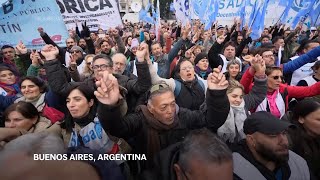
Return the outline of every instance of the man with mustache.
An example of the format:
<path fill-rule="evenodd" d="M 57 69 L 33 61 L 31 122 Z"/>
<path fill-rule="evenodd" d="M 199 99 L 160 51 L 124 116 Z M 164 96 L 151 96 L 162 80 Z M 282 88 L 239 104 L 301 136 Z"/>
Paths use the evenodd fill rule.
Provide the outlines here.
<path fill-rule="evenodd" d="M 239 180 L 250 180 L 254 179 L 259 180 L 287 180 L 294 179 L 305 180 L 310 179 L 310 175 L 308 166 L 303 158 L 289 150 L 289 143 L 287 133 L 288 128 L 292 127 L 293 125 L 279 119 L 267 112 L 261 111 L 253 114 L 246 119 L 244 123 L 244 133 L 246 134 L 246 138 L 233 147 L 233 159 L 234 165 L 233 169 L 234 175 L 234 179 Z"/>

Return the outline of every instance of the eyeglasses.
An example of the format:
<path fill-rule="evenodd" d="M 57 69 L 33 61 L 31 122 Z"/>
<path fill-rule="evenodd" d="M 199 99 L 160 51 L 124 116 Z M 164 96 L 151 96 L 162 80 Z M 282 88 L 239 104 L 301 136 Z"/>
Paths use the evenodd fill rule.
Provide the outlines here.
<path fill-rule="evenodd" d="M 191 70 L 195 68 L 193 66 L 189 66 L 187 67 L 181 68 L 182 71 Z"/>
<path fill-rule="evenodd" d="M 280 78 L 281 81 L 283 78 L 283 76 L 274 76 L 272 77 L 274 80 L 278 80 Z"/>
<path fill-rule="evenodd" d="M 85 63 L 88 65 L 89 65 L 93 64 L 90 62 Z"/>
<path fill-rule="evenodd" d="M 100 69 L 104 71 L 104 70 L 108 70 L 106 69 L 113 66 L 111 66 L 106 64 L 103 64 L 99 65 L 95 65 L 91 68 L 93 68 L 93 70 L 97 70 Z"/>
<path fill-rule="evenodd" d="M 264 58 L 274 58 L 274 55 L 272 54 L 268 55 L 261 56 Z"/>
<path fill-rule="evenodd" d="M 70 54 L 82 52 L 78 50 L 74 50 L 69 52 L 72 53 Z"/>

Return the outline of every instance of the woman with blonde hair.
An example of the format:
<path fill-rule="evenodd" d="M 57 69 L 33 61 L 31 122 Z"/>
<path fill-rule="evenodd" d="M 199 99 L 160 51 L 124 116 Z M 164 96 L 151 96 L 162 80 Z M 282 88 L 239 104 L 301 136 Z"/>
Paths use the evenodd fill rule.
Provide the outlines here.
<path fill-rule="evenodd" d="M 230 104 L 230 110 L 227 118 L 224 124 L 218 129 L 217 133 L 224 141 L 234 143 L 232 142 L 237 142 L 246 137 L 243 131 L 243 125 L 245 120 L 249 114 L 249 111 L 256 108 L 264 99 L 267 93 L 267 77 L 265 74 L 265 64 L 263 60 L 256 60 L 253 64 L 255 71 L 255 76 L 254 78 L 255 84 L 250 93 L 245 95 L 244 91 L 244 87 L 237 81 L 233 79 L 229 80 L 229 86 L 227 89 L 227 94 Z"/>
<path fill-rule="evenodd" d="M 82 75 L 81 73 L 80 75 L 79 72 L 76 67 L 72 68 L 73 67 L 68 68 L 72 79 L 76 82 L 81 82 L 88 78 L 92 77 L 93 73 L 92 65 L 91 65 L 93 60 L 94 54 L 89 54 L 87 55 L 86 55 L 84 60 L 85 62 L 85 64 Z M 74 64 L 75 66 L 77 65 L 75 64 Z M 70 66 L 72 66 L 71 64 Z"/>

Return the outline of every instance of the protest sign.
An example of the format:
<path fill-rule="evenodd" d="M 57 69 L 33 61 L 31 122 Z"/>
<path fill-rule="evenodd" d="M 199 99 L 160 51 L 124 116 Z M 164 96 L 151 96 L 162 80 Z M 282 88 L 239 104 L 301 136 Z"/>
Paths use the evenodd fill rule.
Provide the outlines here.
<path fill-rule="evenodd" d="M 217 15 L 217 19 L 220 25 L 232 25 L 235 18 L 240 18 L 240 12 L 239 10 L 244 0 L 219 0 L 219 11 Z M 270 1 L 267 8 L 265 16 L 265 20 L 264 24 L 267 26 L 274 25 L 279 19 L 282 15 L 286 7 L 284 6 L 279 6 L 279 0 Z M 288 14 L 284 21 L 287 25 L 291 24 L 294 18 L 299 12 L 305 8 L 305 0 L 294 0 L 292 4 L 290 4 L 291 8 L 289 9 Z M 251 12 L 252 14 L 252 9 L 256 1 L 260 2 L 264 2 L 266 0 L 247 0 L 248 2 L 245 9 L 245 14 L 246 22 L 248 22 Z M 205 13 L 200 10 L 194 7 L 190 7 L 191 10 L 190 15 L 192 19 L 199 19 L 199 14 L 201 17 L 201 12 Z M 320 0 L 315 0 L 314 8 L 319 10 Z M 191 0 L 191 3 L 195 1 L 199 4 L 202 0 Z M 309 23 L 307 20 L 305 24 Z M 206 2 L 208 1 L 203 1 Z"/>
<path fill-rule="evenodd" d="M 0 46 L 7 45 L 15 46 L 20 40 L 25 44 L 27 48 L 34 49 L 39 49 L 45 44 L 39 34 L 37 30 L 38 27 L 43 27 L 45 30 L 51 37 L 56 44 L 63 46 L 68 34 L 57 5 L 55 0 L 13 0 L 11 1 L 7 1 L 0 5 Z"/>
<path fill-rule="evenodd" d="M 59 5 L 62 16 L 68 29 L 75 28 L 75 20 L 82 22 L 86 21 L 88 26 L 90 30 L 97 31 L 99 27 L 105 30 L 109 29 L 111 27 L 115 27 L 123 24 L 118 10 L 117 4 L 115 0 L 94 0 L 96 1 L 90 0 L 57 0 L 57 4 Z"/>

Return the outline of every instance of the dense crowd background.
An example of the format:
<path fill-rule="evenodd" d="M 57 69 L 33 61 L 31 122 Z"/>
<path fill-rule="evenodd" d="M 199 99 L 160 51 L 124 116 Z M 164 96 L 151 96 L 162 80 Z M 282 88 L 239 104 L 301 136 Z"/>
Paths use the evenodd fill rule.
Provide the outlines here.
<path fill-rule="evenodd" d="M 315 27 L 305 30 L 299 24 L 294 30 L 280 24 L 265 28 L 259 39 L 251 39 L 252 30 L 247 26 L 241 28 L 241 22 L 235 19 L 232 27 L 215 24 L 206 32 L 200 21 L 195 20 L 183 26 L 178 23 L 161 22 L 161 28 L 157 32 L 154 26 L 149 24 L 124 22 L 124 26 L 108 30 L 100 29 L 94 33 L 84 24 L 76 23 L 76 30 L 69 30 L 70 37 L 65 41 L 65 47 L 59 47 L 41 27 L 36 29 L 46 44 L 41 51 L 26 48 L 22 41 L 15 47 L 5 45 L 1 47 L 0 62 L 0 140 L 1 144 L 0 159 L 0 179 L 25 179 L 39 177 L 50 179 L 76 177 L 82 179 L 238 179 L 320 179 L 320 58 L 320 29 Z M 92 153 L 124 154 L 129 153 L 146 154 L 147 161 L 32 161 L 33 154 L 49 154 L 51 153 L 83 154 Z M 80 32 L 78 26 L 82 26 Z"/>

